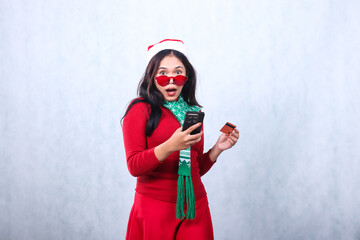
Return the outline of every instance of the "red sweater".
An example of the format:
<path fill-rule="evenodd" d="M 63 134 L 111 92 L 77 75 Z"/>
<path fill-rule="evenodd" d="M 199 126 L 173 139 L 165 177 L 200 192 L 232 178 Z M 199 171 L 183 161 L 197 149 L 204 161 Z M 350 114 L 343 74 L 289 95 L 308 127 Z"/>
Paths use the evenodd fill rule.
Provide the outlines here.
<path fill-rule="evenodd" d="M 137 103 L 132 107 L 123 120 L 123 135 L 128 168 L 131 174 L 137 178 L 136 192 L 142 194 L 151 198 L 169 202 L 176 202 L 179 154 L 179 151 L 175 152 L 168 157 L 165 161 L 161 162 L 157 159 L 154 152 L 154 148 L 169 139 L 172 135 L 181 125 L 169 109 L 161 107 L 162 113 L 159 124 L 150 137 L 147 137 L 145 133 L 147 120 L 149 119 L 149 112 L 150 106 L 145 103 Z M 191 148 L 191 172 L 195 197 L 196 201 L 207 194 L 200 177 L 203 175 L 212 167 L 213 163 L 209 158 L 208 153 L 203 153 L 204 138 L 202 137 L 201 141 L 195 144 Z"/>

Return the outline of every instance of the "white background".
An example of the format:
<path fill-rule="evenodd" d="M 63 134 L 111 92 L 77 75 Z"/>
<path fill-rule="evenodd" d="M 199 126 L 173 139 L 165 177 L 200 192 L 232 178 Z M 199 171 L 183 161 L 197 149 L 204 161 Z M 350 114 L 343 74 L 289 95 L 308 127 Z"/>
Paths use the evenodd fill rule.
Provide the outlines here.
<path fill-rule="evenodd" d="M 146 47 L 165 38 L 181 38 L 190 50 L 189 58 L 198 72 L 199 84 L 197 95 L 205 113 L 205 148 L 209 148 L 215 143 L 222 125 L 228 121 L 238 125 L 241 136 L 237 145 L 222 155 L 214 167 L 203 178 L 208 194 L 216 239 L 360 239 L 360 156 L 360 50 L 360 1 L 323 0 L 315 1 L 258 0 L 252 1 L 134 1 L 0 0 L 0 240 L 92 239 L 107 240 L 124 239 L 128 217 L 133 200 L 136 179 L 128 173 L 124 151 L 120 119 L 129 101 L 136 96 L 137 85 L 146 67 Z"/>

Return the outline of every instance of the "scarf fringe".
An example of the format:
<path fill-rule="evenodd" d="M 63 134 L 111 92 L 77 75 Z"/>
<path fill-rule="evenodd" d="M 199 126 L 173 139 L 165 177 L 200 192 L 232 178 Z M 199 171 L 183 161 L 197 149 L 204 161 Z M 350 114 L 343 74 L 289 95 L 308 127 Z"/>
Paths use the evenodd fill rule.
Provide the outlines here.
<path fill-rule="evenodd" d="M 179 219 L 194 219 L 196 215 L 196 209 L 194 192 L 192 184 L 192 180 L 191 176 L 187 176 L 179 175 L 178 180 L 177 198 L 176 211 L 176 217 Z M 186 197 L 186 208 L 187 206 L 186 215 L 184 210 L 185 206 L 184 203 L 185 197 Z M 186 188 L 186 196 L 184 194 L 185 192 L 185 186 Z"/>

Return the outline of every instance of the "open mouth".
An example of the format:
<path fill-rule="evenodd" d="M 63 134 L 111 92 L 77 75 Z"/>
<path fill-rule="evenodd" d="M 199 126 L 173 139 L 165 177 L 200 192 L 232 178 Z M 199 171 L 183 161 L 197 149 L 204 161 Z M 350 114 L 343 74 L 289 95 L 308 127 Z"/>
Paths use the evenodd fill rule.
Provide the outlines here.
<path fill-rule="evenodd" d="M 174 96 L 176 93 L 177 89 L 175 88 L 168 88 L 170 89 L 166 89 L 166 91 L 169 97 L 170 96 Z"/>
<path fill-rule="evenodd" d="M 175 88 L 171 88 L 166 90 L 168 93 L 175 92 L 176 92 L 176 89 Z"/>

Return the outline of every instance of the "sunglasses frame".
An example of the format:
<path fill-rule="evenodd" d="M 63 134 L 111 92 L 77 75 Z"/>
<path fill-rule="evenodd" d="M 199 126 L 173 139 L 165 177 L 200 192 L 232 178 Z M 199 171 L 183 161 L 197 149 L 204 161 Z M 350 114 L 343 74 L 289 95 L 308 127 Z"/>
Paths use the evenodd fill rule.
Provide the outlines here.
<path fill-rule="evenodd" d="M 164 75 L 160 75 L 160 76 L 155 77 L 155 79 L 159 85 L 163 87 L 167 86 L 170 82 L 171 79 L 173 79 L 173 83 L 178 86 L 183 86 L 186 82 L 188 79 L 189 78 L 183 75 L 178 75 L 169 77 L 169 76 Z"/>

